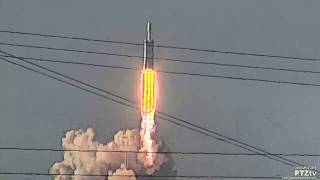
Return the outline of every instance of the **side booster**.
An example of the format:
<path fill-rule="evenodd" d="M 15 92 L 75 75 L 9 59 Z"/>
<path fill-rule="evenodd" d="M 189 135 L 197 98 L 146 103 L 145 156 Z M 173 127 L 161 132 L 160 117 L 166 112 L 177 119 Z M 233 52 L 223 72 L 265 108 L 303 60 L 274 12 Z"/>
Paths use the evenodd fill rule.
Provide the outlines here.
<path fill-rule="evenodd" d="M 141 78 L 141 110 L 141 114 L 142 118 L 147 119 L 153 119 L 156 110 L 157 96 L 157 74 L 155 70 L 153 68 L 153 48 L 154 44 L 152 39 L 151 38 L 151 24 L 152 23 L 148 22 L 146 32 L 147 32 L 145 41 L 144 42 L 144 49 L 143 64 L 143 68 Z"/>

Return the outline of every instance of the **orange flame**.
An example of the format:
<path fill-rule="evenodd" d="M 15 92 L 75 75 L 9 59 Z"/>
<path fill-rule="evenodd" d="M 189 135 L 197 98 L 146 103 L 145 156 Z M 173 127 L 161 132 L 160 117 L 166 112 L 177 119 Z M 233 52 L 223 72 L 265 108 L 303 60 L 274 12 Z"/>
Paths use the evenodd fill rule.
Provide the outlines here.
<path fill-rule="evenodd" d="M 146 155 L 144 164 L 147 166 L 152 166 L 154 163 L 154 159 L 156 154 L 152 153 L 153 151 L 153 134 L 155 133 L 156 125 L 155 127 L 154 115 L 156 110 L 157 96 L 157 76 L 156 71 L 155 71 L 151 69 L 145 69 L 142 71 L 141 82 L 141 91 L 140 89 L 141 95 L 141 116 L 142 118 L 140 135 L 141 137 L 141 146 L 142 144 L 141 150 L 146 151 Z"/>
<path fill-rule="evenodd" d="M 148 117 L 148 119 L 154 117 L 155 109 L 156 111 L 157 89 L 157 75 L 155 71 L 151 69 L 145 69 L 142 71 L 141 84 L 141 109 L 141 116 L 144 117 Z"/>

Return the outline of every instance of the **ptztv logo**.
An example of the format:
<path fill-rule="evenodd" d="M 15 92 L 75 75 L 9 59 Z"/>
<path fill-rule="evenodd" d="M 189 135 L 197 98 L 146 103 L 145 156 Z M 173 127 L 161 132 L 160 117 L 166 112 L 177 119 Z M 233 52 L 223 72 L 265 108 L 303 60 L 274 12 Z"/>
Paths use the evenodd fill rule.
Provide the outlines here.
<path fill-rule="evenodd" d="M 294 173 L 295 177 L 315 177 L 317 176 L 317 172 L 315 167 L 296 167 Z"/>

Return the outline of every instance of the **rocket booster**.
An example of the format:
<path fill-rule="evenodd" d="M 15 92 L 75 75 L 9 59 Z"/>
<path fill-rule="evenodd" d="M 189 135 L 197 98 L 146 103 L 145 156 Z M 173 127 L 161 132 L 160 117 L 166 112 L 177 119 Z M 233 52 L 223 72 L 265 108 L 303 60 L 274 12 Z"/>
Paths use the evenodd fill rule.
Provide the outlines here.
<path fill-rule="evenodd" d="M 142 118 L 152 119 L 154 118 L 154 114 L 156 110 L 157 90 L 157 74 L 155 70 L 153 68 L 153 50 L 154 44 L 152 39 L 151 38 L 151 23 L 149 22 L 147 23 L 146 32 L 146 40 L 145 38 L 144 43 L 143 68 L 141 78 L 141 114 Z"/>
<path fill-rule="evenodd" d="M 150 152 L 155 151 L 153 144 L 155 143 L 155 139 L 153 137 L 156 130 L 155 120 L 154 119 L 156 110 L 157 98 L 157 74 L 154 69 L 153 56 L 153 50 L 154 44 L 151 38 L 151 23 L 147 21 L 146 32 L 146 39 L 144 40 L 143 57 L 141 77 L 140 93 L 141 103 L 140 101 L 141 124 L 140 134 L 141 146 L 141 150 L 146 152 L 144 159 L 144 166 L 149 167 L 155 164 L 156 154 Z"/>

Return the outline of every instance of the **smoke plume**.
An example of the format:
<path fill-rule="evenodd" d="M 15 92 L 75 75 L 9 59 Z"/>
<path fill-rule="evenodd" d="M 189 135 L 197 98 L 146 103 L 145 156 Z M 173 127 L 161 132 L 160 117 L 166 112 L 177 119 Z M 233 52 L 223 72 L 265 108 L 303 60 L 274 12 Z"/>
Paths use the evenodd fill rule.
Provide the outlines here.
<path fill-rule="evenodd" d="M 146 165 L 145 160 L 147 153 L 144 153 L 145 149 L 140 149 L 140 136 L 138 130 L 119 130 L 114 136 L 113 141 L 105 144 L 100 143 L 95 140 L 95 136 L 93 129 L 89 128 L 85 131 L 81 130 L 69 130 L 62 139 L 62 146 L 64 150 L 81 150 L 79 151 L 65 151 L 63 154 L 63 160 L 59 162 L 55 162 L 49 170 L 51 174 L 73 174 L 76 176 L 55 175 L 53 180 L 105 180 L 109 174 L 108 180 L 133 180 L 137 179 L 133 175 L 137 174 L 142 175 L 150 175 L 155 173 L 160 170 L 161 165 L 162 165 L 168 161 L 168 157 L 164 154 L 154 154 L 154 162 L 152 166 Z M 152 142 L 152 151 L 157 152 L 162 146 L 160 140 L 157 139 Z M 124 152 L 100 152 L 103 151 L 139 151 L 142 153 Z M 106 175 L 104 176 L 82 176 L 80 175 Z M 93 150 L 93 152 L 82 152 L 86 150 Z M 127 177 L 118 175 L 128 175 Z"/>
<path fill-rule="evenodd" d="M 114 172 L 115 173 L 109 172 L 109 175 L 112 175 L 107 179 L 112 180 L 135 180 L 137 179 L 133 176 L 135 175 L 133 171 L 134 170 L 130 170 L 126 169 L 126 168 L 124 164 L 121 164 L 121 167 Z"/>

